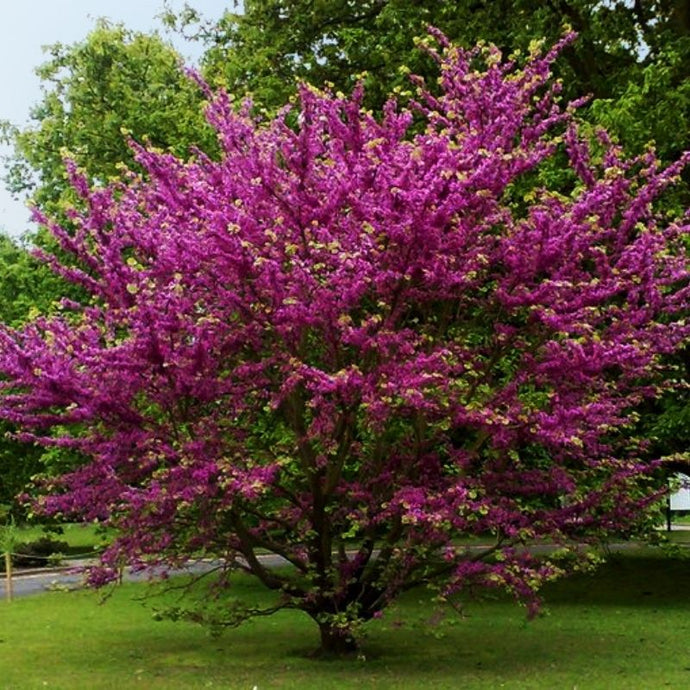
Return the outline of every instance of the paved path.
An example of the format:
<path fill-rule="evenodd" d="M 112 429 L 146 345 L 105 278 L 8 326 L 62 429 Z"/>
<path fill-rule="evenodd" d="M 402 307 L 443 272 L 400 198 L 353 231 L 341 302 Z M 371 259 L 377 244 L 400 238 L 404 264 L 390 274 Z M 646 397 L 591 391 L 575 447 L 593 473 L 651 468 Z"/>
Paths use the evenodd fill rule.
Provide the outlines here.
<path fill-rule="evenodd" d="M 40 593 L 55 588 L 75 588 L 81 586 L 83 578 L 80 574 L 70 573 L 68 569 L 59 568 L 36 572 L 25 573 L 18 571 L 13 578 L 12 583 L 13 595 L 17 597 Z M 6 598 L 7 581 L 3 574 L 0 584 L 0 598 Z"/>
<path fill-rule="evenodd" d="M 30 595 L 52 590 L 69 590 L 78 589 L 83 586 L 83 574 L 75 572 L 78 568 L 88 565 L 94 561 L 75 561 L 64 567 L 45 569 L 19 570 L 15 572 L 12 582 L 13 596 L 18 597 Z M 169 572 L 171 575 L 195 573 L 196 574 L 211 570 L 219 564 L 209 561 L 201 561 L 190 564 L 187 568 Z M 261 561 L 269 567 L 278 567 L 287 563 L 282 557 L 271 555 L 260 556 Z M 125 570 L 124 577 L 125 581 L 145 581 L 150 578 L 147 572 L 133 573 Z M 0 600 L 6 598 L 7 581 L 4 575 L 0 575 Z"/>

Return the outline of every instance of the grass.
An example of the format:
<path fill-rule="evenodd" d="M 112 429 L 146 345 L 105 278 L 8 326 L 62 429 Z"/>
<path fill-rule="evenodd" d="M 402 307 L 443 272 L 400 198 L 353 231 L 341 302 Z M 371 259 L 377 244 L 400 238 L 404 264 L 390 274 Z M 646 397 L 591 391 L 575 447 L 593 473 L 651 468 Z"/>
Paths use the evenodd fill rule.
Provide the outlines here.
<path fill-rule="evenodd" d="M 686 512 L 681 513 L 674 513 L 673 517 L 673 521 L 675 524 L 686 525 L 690 525 L 690 515 Z"/>
<path fill-rule="evenodd" d="M 672 544 L 686 545 L 690 544 L 690 530 L 679 530 L 668 533 L 664 531 L 664 534 L 668 541 Z"/>
<path fill-rule="evenodd" d="M 686 656 L 690 629 L 690 564 L 647 550 L 620 553 L 594 575 L 580 575 L 548 587 L 548 614 L 527 624 L 523 611 L 510 601 L 496 600 L 468 605 L 466 618 L 453 615 L 448 624 L 432 628 L 427 622 L 433 613 L 427 594 L 415 591 L 382 619 L 370 625 L 363 649 L 366 660 L 324 662 L 307 658 L 317 644 L 316 628 L 303 614 L 288 612 L 249 623 L 216 639 L 204 630 L 186 623 L 152 622 L 151 611 L 132 599 L 142 593 L 142 585 L 125 585 L 102 607 L 89 592 L 51 593 L 0 604 L 0 687 L 10 690 L 41 688 L 105 690 L 203 688 L 365 690 L 369 688 L 487 689 L 504 688 L 594 689 L 685 688 L 690 684 L 690 659 Z M 266 595 L 248 580 L 239 579 L 236 586 L 242 594 L 260 598 Z"/>
<path fill-rule="evenodd" d="M 66 542 L 70 545 L 66 555 L 75 556 L 85 554 L 90 554 L 101 549 L 107 543 L 108 533 L 93 523 L 67 523 L 60 526 L 62 531 L 60 533 L 46 532 L 42 526 L 38 525 L 22 526 L 17 528 L 16 533 L 18 541 L 25 542 L 33 541 L 45 536 L 49 536 L 57 540 Z"/>

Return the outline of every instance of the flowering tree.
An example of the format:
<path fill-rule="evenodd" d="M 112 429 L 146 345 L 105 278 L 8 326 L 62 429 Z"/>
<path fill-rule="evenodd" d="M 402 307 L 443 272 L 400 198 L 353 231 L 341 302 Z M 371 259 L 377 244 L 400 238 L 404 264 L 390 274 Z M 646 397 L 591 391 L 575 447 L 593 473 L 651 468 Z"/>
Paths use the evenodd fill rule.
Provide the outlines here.
<path fill-rule="evenodd" d="M 23 438 L 73 449 L 82 460 L 52 484 L 39 505 L 48 512 L 106 521 L 120 532 L 90 577 L 95 585 L 113 580 L 121 564 L 164 570 L 199 555 L 221 557 L 225 570 L 247 570 L 277 594 L 275 605 L 264 611 L 239 604 L 203 614 L 226 624 L 283 607 L 302 609 L 318 623 L 324 652 L 345 652 L 356 646 L 357 625 L 376 616 L 401 592 L 424 583 L 435 584 L 446 599 L 474 586 L 504 587 L 532 606 L 539 584 L 562 571 L 555 559 L 538 559 L 520 545 L 542 537 L 570 549 L 605 534 L 630 530 L 654 494 L 642 484 L 644 444 L 632 434 L 635 404 L 657 392 L 659 361 L 687 336 L 688 262 L 680 237 L 688 227 L 656 217 L 650 203 L 679 173 L 682 162 L 664 171 L 651 153 L 630 162 L 602 134 L 592 150 L 577 132 L 571 108 L 559 108 L 548 70 L 561 45 L 544 55 L 535 52 L 521 70 L 492 50 L 461 51 L 439 37 L 440 93 L 420 83 L 418 99 L 405 110 L 390 101 L 379 120 L 361 108 L 361 89 L 348 98 L 303 87 L 296 120 L 289 109 L 265 124 L 220 92 L 208 108 L 224 154 L 216 161 L 198 152 L 192 162 L 137 147 L 137 159 L 148 175 L 96 190 L 73 168 L 73 183 L 86 204 L 70 232 L 43 219 L 74 263 L 53 267 L 91 295 L 87 303 L 64 302 L 64 315 L 1 331 L 2 416 L 26 429 Z M 539 187 L 539 164 L 550 156 L 568 156 L 568 195 Z M 493 546 L 473 550 L 458 544 L 458 536 L 481 534 L 494 537 Z M 259 553 L 264 550 L 283 557 L 290 569 L 271 569 Z"/>

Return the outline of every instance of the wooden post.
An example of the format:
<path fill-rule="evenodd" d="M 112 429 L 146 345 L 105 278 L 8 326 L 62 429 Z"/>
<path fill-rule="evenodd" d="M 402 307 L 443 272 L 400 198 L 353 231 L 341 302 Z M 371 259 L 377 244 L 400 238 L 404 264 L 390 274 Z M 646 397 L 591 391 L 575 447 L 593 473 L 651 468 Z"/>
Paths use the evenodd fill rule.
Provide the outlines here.
<path fill-rule="evenodd" d="M 6 551 L 5 554 L 6 585 L 6 599 L 11 602 L 13 598 L 12 566 L 11 555 L 10 551 Z"/>

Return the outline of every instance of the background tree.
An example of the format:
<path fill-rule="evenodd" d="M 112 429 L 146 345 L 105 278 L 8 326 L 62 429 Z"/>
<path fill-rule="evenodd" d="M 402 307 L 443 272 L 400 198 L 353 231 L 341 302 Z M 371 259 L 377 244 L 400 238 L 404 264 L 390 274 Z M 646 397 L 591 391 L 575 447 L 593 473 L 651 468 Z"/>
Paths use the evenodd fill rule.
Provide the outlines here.
<path fill-rule="evenodd" d="M 634 433 L 636 405 L 659 392 L 661 360 L 687 337 L 688 258 L 680 238 L 689 228 L 654 212 L 651 203 L 679 174 L 681 162 L 664 171 L 651 152 L 630 161 L 602 133 L 593 149 L 580 137 L 570 114 L 554 104 L 548 78 L 555 52 L 533 56 L 523 71 L 502 63 L 496 50 L 466 52 L 449 46 L 441 60 L 441 96 L 421 87 L 411 112 L 388 103 L 380 120 L 363 109 L 361 89 L 346 99 L 303 87 L 297 118 L 284 113 L 263 125 L 221 92 L 208 115 L 219 134 L 222 157 L 188 160 L 139 148 L 136 159 L 147 175 L 89 191 L 89 180 L 71 166 L 72 181 L 85 203 L 71 233 L 45 219 L 63 250 L 77 258 L 81 268 L 54 266 L 90 296 L 70 312 L 0 331 L 1 415 L 25 428 L 24 438 L 81 452 L 88 461 L 51 483 L 41 505 L 49 513 L 103 519 L 121 531 L 90 579 L 96 585 L 112 580 L 123 562 L 153 569 L 178 565 L 194 555 L 221 557 L 226 571 L 248 570 L 276 594 L 266 610 L 225 598 L 220 587 L 202 610 L 177 609 L 173 615 L 225 625 L 287 607 L 301 609 L 319 625 L 323 652 L 343 654 L 356 646 L 359 627 L 407 589 L 427 583 L 447 600 L 476 587 L 502 587 L 534 607 L 537 588 L 565 568 L 554 556 L 539 559 L 521 546 L 531 539 L 558 541 L 577 563 L 582 545 L 613 533 L 631 534 L 656 492 L 645 484 L 645 442 Z M 569 192 L 540 189 L 532 173 L 560 148 L 571 164 Z M 457 544 L 459 535 L 493 535 L 493 546 L 475 552 Z M 290 568 L 270 570 L 258 555 L 264 549 L 284 557 Z"/>
<path fill-rule="evenodd" d="M 19 327 L 38 314 L 50 314 L 56 310 L 56 296 L 65 293 L 66 283 L 41 262 L 32 256 L 28 249 L 8 236 L 0 234 L 0 322 L 13 327 Z M 21 443 L 7 436 L 16 429 L 4 420 L 0 424 L 0 504 L 10 509 L 12 516 L 17 519 L 24 516 L 26 509 L 17 502 L 17 496 L 26 489 L 33 476 L 45 471 L 44 449 L 31 443 Z"/>
<path fill-rule="evenodd" d="M 407 73 L 433 75 L 433 63 L 414 47 L 414 37 L 425 36 L 428 24 L 438 27 L 459 44 L 474 45 L 479 38 L 496 44 L 507 55 L 515 50 L 526 51 L 533 40 L 556 41 L 566 21 L 580 34 L 577 42 L 565 51 L 556 71 L 564 80 L 566 98 L 593 94 L 592 117 L 620 138 L 631 153 L 639 153 L 652 138 L 663 161 L 674 160 L 690 146 L 690 43 L 687 0 L 654 0 L 647 2 L 584 0 L 551 0 L 542 4 L 521 0 L 438 2 L 403 0 L 369 0 L 348 4 L 335 0 L 247 0 L 241 14 L 229 11 L 218 23 L 204 23 L 190 7 L 178 15 L 169 12 L 166 22 L 204 42 L 203 71 L 209 83 L 225 86 L 238 97 L 251 90 L 258 105 L 274 110 L 295 93 L 298 78 L 319 86 L 328 80 L 347 93 L 364 70 L 368 104 L 379 108 L 391 88 L 410 89 Z M 51 59 L 38 70 L 45 85 L 43 101 L 33 110 L 33 124 L 26 129 L 5 131 L 16 148 L 5 179 L 16 193 L 30 193 L 43 209 L 55 210 L 62 195 L 73 201 L 64 173 L 63 153 L 68 152 L 95 182 L 119 175 L 119 164 L 133 162 L 124 131 L 140 142 L 148 136 L 152 144 L 185 157 L 193 144 L 210 151 L 214 141 L 202 118 L 199 92 L 180 69 L 179 56 L 156 35 L 141 34 L 102 22 L 81 44 L 52 46 Z"/>
<path fill-rule="evenodd" d="M 33 316 L 51 313 L 55 307 L 56 296 L 64 292 L 66 285 L 64 281 L 40 261 L 35 258 L 26 246 L 4 234 L 0 234 L 0 322 L 13 327 L 21 326 Z"/>
<path fill-rule="evenodd" d="M 101 20 L 83 42 L 72 45 L 55 44 L 49 48 L 50 59 L 36 70 L 43 83 L 43 100 L 32 109 L 30 126 L 22 130 L 5 125 L 6 136 L 15 147 L 15 155 L 9 163 L 6 182 L 15 193 L 27 193 L 38 206 L 52 213 L 61 211 L 75 200 L 65 172 L 64 157 L 68 154 L 94 183 L 104 183 L 120 174 L 123 164 L 133 166 L 133 158 L 127 137 L 150 144 L 183 157 L 189 155 L 190 145 L 201 144 L 209 151 L 214 139 L 204 118 L 200 90 L 185 73 L 179 55 L 156 35 L 134 32 Z"/>
<path fill-rule="evenodd" d="M 379 107 L 392 87 L 409 88 L 407 73 L 433 75 L 434 66 L 414 46 L 414 38 L 425 36 L 429 24 L 440 29 L 455 42 L 469 47 L 481 39 L 496 44 L 507 55 L 516 50 L 526 51 L 532 41 L 545 39 L 548 45 L 557 41 L 566 22 L 580 35 L 577 42 L 563 53 L 556 72 L 564 79 L 567 98 L 591 94 L 598 102 L 596 116 L 637 153 L 653 137 L 664 160 L 673 160 L 690 146 L 690 98 L 688 80 L 690 73 L 690 7 L 687 0 L 612 1 L 590 0 L 552 0 L 536 3 L 531 0 L 510 0 L 443 2 L 411 0 L 364 0 L 355 3 L 336 0 L 247 0 L 216 23 L 206 23 L 190 8 L 178 15 L 168 13 L 167 22 L 205 42 L 204 73 L 211 82 L 223 85 L 238 95 L 250 90 L 259 105 L 278 108 L 295 92 L 297 79 L 318 85 L 328 81 L 347 93 L 364 70 L 368 104 Z"/>

